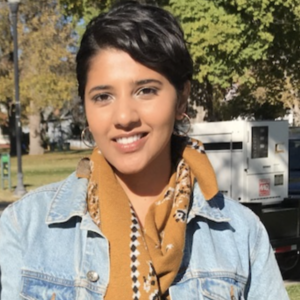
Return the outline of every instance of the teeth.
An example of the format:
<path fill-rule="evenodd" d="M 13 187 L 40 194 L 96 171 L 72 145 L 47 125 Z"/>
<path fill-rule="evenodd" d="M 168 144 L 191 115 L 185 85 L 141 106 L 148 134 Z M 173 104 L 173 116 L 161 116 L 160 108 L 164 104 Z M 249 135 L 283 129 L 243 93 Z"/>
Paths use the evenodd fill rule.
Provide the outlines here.
<path fill-rule="evenodd" d="M 138 135 L 136 135 L 128 137 L 124 137 L 116 139 L 117 143 L 122 144 L 129 144 L 137 141 L 143 136 L 140 134 Z"/>

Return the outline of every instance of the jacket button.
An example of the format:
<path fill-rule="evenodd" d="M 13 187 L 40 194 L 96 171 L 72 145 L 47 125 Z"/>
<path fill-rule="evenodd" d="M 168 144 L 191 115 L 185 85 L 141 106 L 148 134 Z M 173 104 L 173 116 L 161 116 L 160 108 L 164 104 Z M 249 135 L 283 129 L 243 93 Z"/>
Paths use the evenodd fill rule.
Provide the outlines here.
<path fill-rule="evenodd" d="M 94 282 L 98 281 L 99 277 L 100 276 L 96 273 L 98 272 L 93 271 L 89 271 L 87 274 L 87 277 L 89 281 Z"/>

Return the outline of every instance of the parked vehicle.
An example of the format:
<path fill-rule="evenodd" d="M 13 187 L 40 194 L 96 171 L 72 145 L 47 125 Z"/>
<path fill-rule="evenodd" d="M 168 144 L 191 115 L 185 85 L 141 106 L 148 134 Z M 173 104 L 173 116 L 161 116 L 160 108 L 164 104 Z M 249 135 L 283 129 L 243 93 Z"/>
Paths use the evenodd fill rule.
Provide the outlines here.
<path fill-rule="evenodd" d="M 202 141 L 207 154 L 215 170 L 218 181 L 220 191 L 252 209 L 260 218 L 267 230 L 282 272 L 284 277 L 292 277 L 296 269 L 300 268 L 299 256 L 300 240 L 300 228 L 299 224 L 300 210 L 300 194 L 296 185 L 297 179 L 300 179 L 300 139 L 289 140 L 289 129 L 287 121 L 226 121 L 228 122 L 198 123 L 192 125 L 190 136 L 195 137 Z M 292 177 L 289 185 L 289 173 Z M 292 195 L 288 194 L 290 186 Z M 289 144 L 292 149 L 289 153 Z"/>
<path fill-rule="evenodd" d="M 293 127 L 289 129 L 289 195 L 292 196 L 300 196 L 300 127 Z"/>

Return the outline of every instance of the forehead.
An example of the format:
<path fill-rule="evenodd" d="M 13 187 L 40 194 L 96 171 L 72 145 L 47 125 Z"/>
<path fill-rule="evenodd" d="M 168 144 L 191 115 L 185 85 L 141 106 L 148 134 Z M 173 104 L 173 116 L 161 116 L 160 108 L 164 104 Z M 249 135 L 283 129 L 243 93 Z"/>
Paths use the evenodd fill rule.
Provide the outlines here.
<path fill-rule="evenodd" d="M 90 81 L 99 80 L 97 81 L 104 80 L 108 81 L 111 80 L 132 80 L 136 81 L 142 78 L 153 78 L 164 81 L 168 81 L 165 76 L 150 68 L 140 63 L 135 60 L 127 53 L 123 51 L 109 48 L 100 51 L 91 59 L 87 76 L 87 85 Z"/>
<path fill-rule="evenodd" d="M 106 69 L 107 72 L 114 72 L 119 70 L 122 68 L 123 72 L 130 70 L 137 71 L 144 71 L 147 69 L 150 71 L 156 72 L 136 61 L 126 52 L 116 49 L 112 48 L 108 48 L 100 51 L 90 60 L 90 66 L 89 71 L 97 71 L 100 69 Z"/>

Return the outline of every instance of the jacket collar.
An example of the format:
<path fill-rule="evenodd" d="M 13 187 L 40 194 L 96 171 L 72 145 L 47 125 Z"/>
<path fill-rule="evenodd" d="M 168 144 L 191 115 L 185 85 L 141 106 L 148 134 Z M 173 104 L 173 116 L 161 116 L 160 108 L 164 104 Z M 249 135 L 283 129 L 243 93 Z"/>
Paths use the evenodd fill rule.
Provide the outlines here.
<path fill-rule="evenodd" d="M 223 214 L 222 210 L 224 206 L 224 196 L 219 192 L 215 195 L 208 201 L 205 198 L 196 180 L 195 182 L 193 192 L 193 199 L 191 207 L 188 216 L 187 222 L 190 222 L 194 217 L 199 216 L 203 217 L 206 219 L 211 220 L 215 222 L 229 222 L 231 218 L 229 218 Z"/>
<path fill-rule="evenodd" d="M 88 180 L 85 178 L 78 178 L 74 172 L 60 185 L 53 198 L 50 205 L 46 219 L 46 224 L 62 223 L 67 221 L 71 218 L 75 216 L 82 216 L 86 215 L 87 209 L 86 196 L 87 192 Z"/>
<path fill-rule="evenodd" d="M 84 217 L 87 212 L 87 207 L 86 198 L 88 182 L 87 178 L 77 178 L 75 171 L 60 185 L 53 198 L 46 218 L 46 224 L 64 223 L 73 217 L 76 216 Z M 203 218 L 217 222 L 226 222 L 230 221 L 230 218 L 226 217 L 221 210 L 224 206 L 224 197 L 221 193 L 217 193 L 213 198 L 208 201 L 205 199 L 197 182 L 194 185 L 192 204 L 188 216 L 187 222 L 190 222 L 194 217 L 199 216 L 203 217 Z"/>

